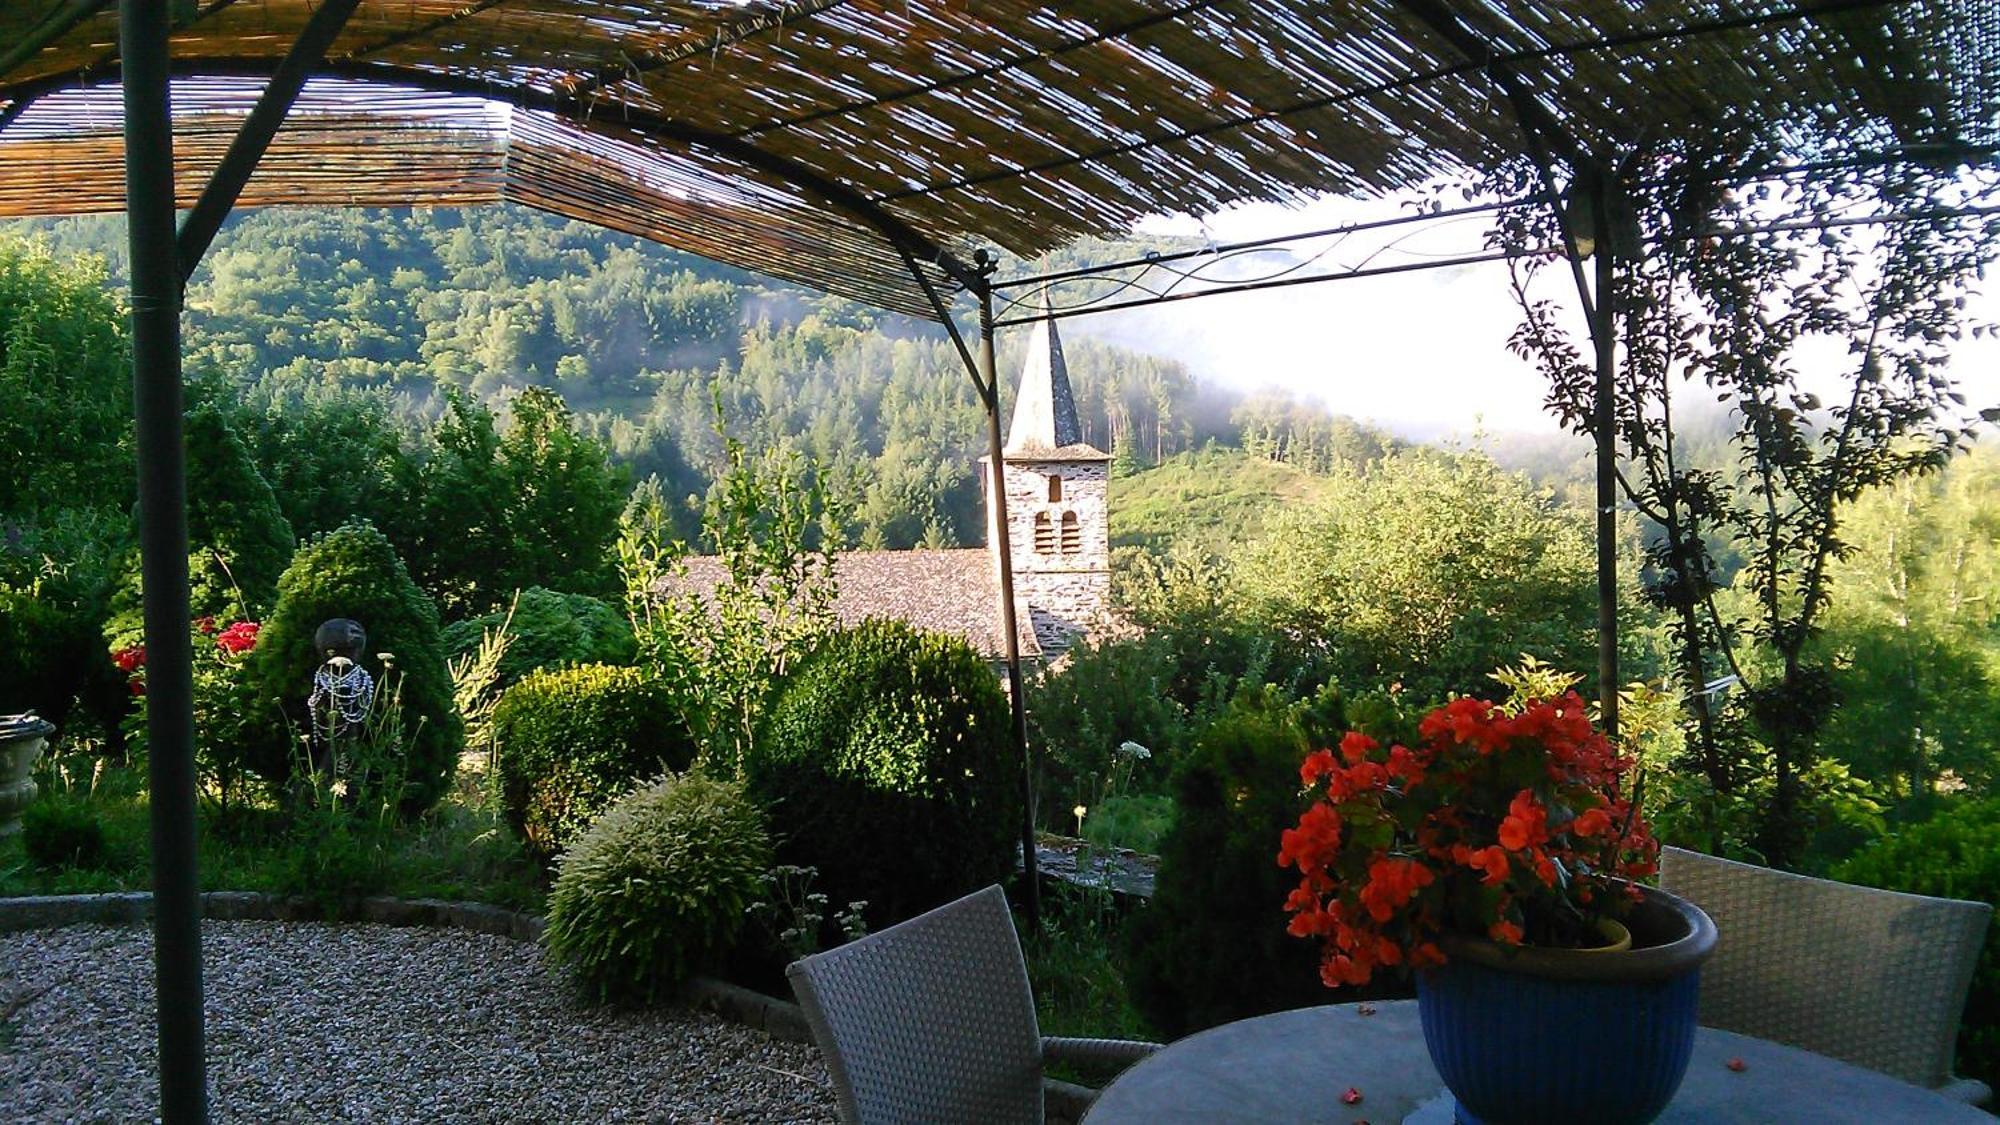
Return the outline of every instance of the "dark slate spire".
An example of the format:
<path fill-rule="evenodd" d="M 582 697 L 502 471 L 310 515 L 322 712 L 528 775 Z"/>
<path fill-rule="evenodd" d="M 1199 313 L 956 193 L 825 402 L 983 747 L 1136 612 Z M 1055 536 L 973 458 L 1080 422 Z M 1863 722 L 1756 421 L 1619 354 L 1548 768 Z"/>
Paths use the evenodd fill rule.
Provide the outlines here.
<path fill-rule="evenodd" d="M 1009 454 L 1031 449 L 1060 449 L 1083 442 L 1060 339 L 1053 320 L 1046 319 L 1036 322 L 1029 344 L 1005 451 Z M 1046 314 L 1051 308 L 1046 288 L 1041 295 L 1041 309 Z"/>

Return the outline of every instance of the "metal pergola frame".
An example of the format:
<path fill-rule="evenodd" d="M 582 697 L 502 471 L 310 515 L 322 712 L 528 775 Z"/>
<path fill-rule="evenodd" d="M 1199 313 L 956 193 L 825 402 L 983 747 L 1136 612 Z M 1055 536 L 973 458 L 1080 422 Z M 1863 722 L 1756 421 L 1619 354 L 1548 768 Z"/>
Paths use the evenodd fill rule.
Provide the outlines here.
<path fill-rule="evenodd" d="M 150 653 L 148 718 L 162 1118 L 172 1123 L 206 1120 L 193 748 L 191 652 L 184 642 L 189 605 L 180 328 L 183 289 L 311 76 L 351 78 L 489 99 L 586 123 L 596 109 L 590 80 L 556 93 L 432 72 L 325 57 L 360 0 L 323 0 L 283 60 L 174 58 L 168 48 L 177 15 L 197 19 L 229 5 L 229 0 L 74 0 L 0 56 L 0 74 L 118 1 L 119 45 L 99 66 L 6 89 L 0 131 L 46 94 L 115 76 L 122 79 L 141 545 L 145 624 Z M 1440 0 L 1400 0 L 1400 8 L 1469 59 L 1450 74 L 1483 74 L 1507 101 L 1541 179 L 1534 205 L 1550 206 L 1569 245 L 1587 234 L 1596 244 L 1593 279 L 1579 256 L 1565 254 L 1594 345 L 1599 677 L 1605 727 L 1617 725 L 1616 447 L 1611 418 L 1618 311 L 1609 300 L 1615 264 L 1609 202 L 1619 186 L 1611 168 L 1572 141 L 1557 116 L 1513 70 L 1554 53 L 1773 25 L 1811 15 L 1892 6 L 1907 0 L 1845 0 L 1604 39 L 1600 44 L 1512 53 L 1484 39 Z M 901 258 L 954 345 L 987 416 L 1002 626 L 1025 813 L 1022 828 L 1028 909 L 1037 910 L 1032 779 L 1002 472 L 1004 459 L 994 341 L 995 329 L 1043 317 L 995 318 L 995 293 L 1055 277 L 997 280 L 983 251 L 967 264 L 884 208 L 903 196 L 866 194 L 751 143 L 749 133 L 715 134 L 651 114 L 641 124 L 656 138 L 716 153 L 797 188 L 883 237 Z M 193 75 L 264 76 L 269 82 L 193 208 L 176 227 L 171 81 Z M 926 265 L 962 287 L 977 303 L 977 345 L 968 342 Z M 818 0 L 743 20 L 738 29 L 745 37 L 835 6 L 838 0 Z M 1588 193 L 1595 203 L 1591 232 L 1573 230 L 1556 177 L 1559 162 L 1569 170 L 1568 190 Z M 1283 282 L 1296 284 L 1503 258 L 1494 254 L 1417 266 L 1377 268 Z M 479 0 L 407 36 L 414 37 L 491 8 L 501 0 Z M 631 59 L 631 72 L 676 62 L 670 52 Z M 1162 22 L 1216 1 L 1196 0 L 1157 15 Z M 1247 285 L 1174 295 L 1173 300 L 1270 286 Z M 1136 302 L 1046 315 L 1057 317 L 1158 302 Z M 925 189 L 938 191 L 978 182 L 975 176 Z M 1413 75 L 1368 94 L 1427 80 Z M 594 79 L 601 86 L 626 76 L 608 71 Z"/>

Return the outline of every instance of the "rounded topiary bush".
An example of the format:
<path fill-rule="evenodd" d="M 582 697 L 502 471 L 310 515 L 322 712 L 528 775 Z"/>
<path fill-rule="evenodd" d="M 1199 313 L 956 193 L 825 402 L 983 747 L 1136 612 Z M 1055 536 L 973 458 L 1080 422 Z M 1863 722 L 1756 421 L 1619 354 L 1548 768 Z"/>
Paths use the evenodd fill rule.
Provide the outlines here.
<path fill-rule="evenodd" d="M 257 711 L 243 722 L 250 768 L 282 792 L 304 759 L 303 736 L 311 729 L 307 705 L 313 675 L 325 657 L 314 649 L 314 633 L 323 622 L 333 618 L 352 618 L 366 629 L 368 646 L 361 662 L 377 683 L 376 708 L 400 691 L 403 746 L 401 808 L 411 815 L 431 807 L 446 792 L 462 746 L 462 727 L 454 705 L 451 680 L 440 641 L 438 617 L 431 599 L 414 583 L 388 540 L 371 525 L 355 522 L 303 544 L 279 581 L 276 605 L 263 625 L 246 667 L 248 693 Z"/>
<path fill-rule="evenodd" d="M 1836 869 L 1833 876 L 1842 881 L 1917 894 L 1983 901 L 2000 908 L 2000 798 L 1956 804 L 1931 819 L 1874 842 Z M 1964 1076 L 2000 1087 L 2000 928 L 1989 927 L 1964 1010 L 1957 1046 L 1956 1072 Z"/>
<path fill-rule="evenodd" d="M 771 845 L 760 813 L 738 785 L 694 773 L 664 778 L 617 801 L 585 832 L 562 858 L 549 901 L 545 939 L 552 958 L 570 967 L 584 992 L 601 1001 L 642 1004 L 670 996 L 690 974 L 720 962 L 735 942 L 771 862 Z"/>
<path fill-rule="evenodd" d="M 1020 823 L 1020 777 L 1009 734 L 1009 708 L 992 671 L 961 639 L 920 632 L 899 622 L 871 621 L 826 637 L 776 691 L 761 721 L 746 768 L 750 792 L 770 810 L 782 862 L 818 868 L 820 889 L 836 904 L 865 899 L 868 924 L 876 930 L 1010 875 Z"/>
<path fill-rule="evenodd" d="M 1319 946 L 1289 935 L 1283 906 L 1298 877 L 1275 864 L 1281 830 L 1295 822 L 1304 805 L 1299 768 L 1311 745 L 1333 745 L 1342 729 L 1340 700 L 1330 689 L 1309 705 L 1286 705 L 1272 689 L 1242 695 L 1197 738 L 1194 749 L 1174 776 L 1175 817 L 1161 844 L 1154 896 L 1133 918 L 1125 940 L 1126 981 L 1134 1005 L 1156 1033 L 1173 1038 L 1214 1025 L 1270 1012 L 1355 998 L 1330 992 L 1319 982 Z"/>
<path fill-rule="evenodd" d="M 444 630 L 443 638 L 448 657 L 455 659 L 477 650 L 487 632 L 505 626 L 512 640 L 498 666 L 500 685 L 511 685 L 532 671 L 589 663 L 628 664 L 636 657 L 636 643 L 629 622 L 621 612 L 604 601 L 589 596 L 533 587 L 520 591 L 509 612 L 504 609 L 454 623 Z"/>
<path fill-rule="evenodd" d="M 567 847 L 602 810 L 643 779 L 688 768 L 695 756 L 695 742 L 671 691 L 662 680 L 640 669 L 602 665 L 532 672 L 502 695 L 492 714 L 497 780 L 504 814 L 531 851 L 546 860 Z"/>

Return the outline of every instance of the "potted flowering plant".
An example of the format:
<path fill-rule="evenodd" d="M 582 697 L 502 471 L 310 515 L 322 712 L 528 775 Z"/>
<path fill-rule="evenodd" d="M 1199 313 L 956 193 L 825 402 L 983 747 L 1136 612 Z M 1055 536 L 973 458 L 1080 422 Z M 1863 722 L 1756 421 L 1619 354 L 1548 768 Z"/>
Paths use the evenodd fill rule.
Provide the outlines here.
<path fill-rule="evenodd" d="M 1637 882 L 1654 871 L 1658 849 L 1626 785 L 1634 764 L 1593 728 L 1585 703 L 1573 691 L 1505 706 L 1465 697 L 1424 716 L 1412 745 L 1384 744 L 1358 731 L 1304 759 L 1300 776 L 1313 801 L 1282 837 L 1278 863 L 1298 869 L 1302 879 L 1287 901 L 1291 934 L 1324 942 L 1321 976 L 1329 986 L 1364 984 L 1382 969 L 1415 968 L 1426 1043 L 1465 1121 L 1648 1121 L 1663 1109 L 1680 1082 L 1692 1044 L 1699 965 L 1714 950 L 1714 926 L 1696 907 Z"/>

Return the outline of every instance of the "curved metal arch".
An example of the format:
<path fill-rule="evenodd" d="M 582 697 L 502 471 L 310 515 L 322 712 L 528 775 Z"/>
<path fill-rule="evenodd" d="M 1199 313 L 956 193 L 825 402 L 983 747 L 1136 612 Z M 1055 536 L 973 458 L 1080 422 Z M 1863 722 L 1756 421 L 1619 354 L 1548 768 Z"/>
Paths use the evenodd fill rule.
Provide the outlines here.
<path fill-rule="evenodd" d="M 386 64 L 330 61 L 313 67 L 309 76 L 367 82 L 484 99 L 518 108 L 551 113 L 587 129 L 592 119 L 610 117 L 651 137 L 714 153 L 768 174 L 813 195 L 881 235 L 900 252 L 940 268 L 964 288 L 976 292 L 985 284 L 985 275 L 853 187 L 741 139 L 680 123 L 651 112 L 520 86 Z M 55 93 L 120 80 L 123 67 L 115 61 L 100 68 L 70 70 L 0 89 L 0 96 L 10 103 L 0 114 L 0 130 L 13 121 L 32 103 Z M 212 77 L 271 78 L 282 59 L 205 58 L 174 58 L 170 70 L 173 78 Z"/>

